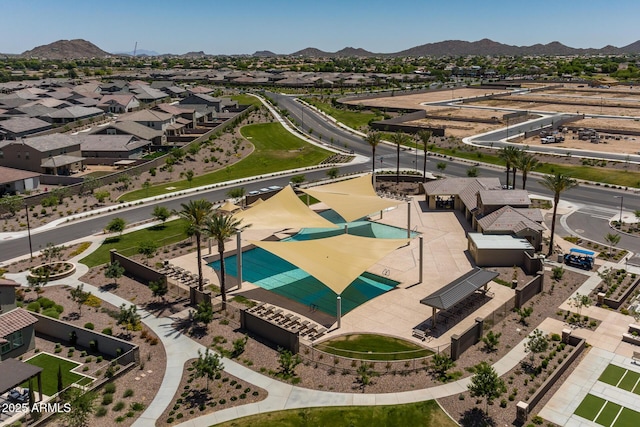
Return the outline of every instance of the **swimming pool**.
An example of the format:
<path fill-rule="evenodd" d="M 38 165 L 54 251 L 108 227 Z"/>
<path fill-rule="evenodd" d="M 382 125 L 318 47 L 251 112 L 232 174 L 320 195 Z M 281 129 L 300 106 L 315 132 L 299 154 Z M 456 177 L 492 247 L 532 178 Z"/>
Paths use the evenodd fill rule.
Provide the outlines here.
<path fill-rule="evenodd" d="M 336 294 L 314 277 L 287 261 L 260 248 L 255 248 L 242 253 L 243 279 L 256 285 L 308 306 L 314 305 L 317 309 L 334 316 L 336 315 Z M 344 234 L 344 225 L 348 224 L 348 234 L 364 237 L 394 239 L 407 237 L 406 229 L 364 220 L 347 223 L 333 210 L 326 210 L 319 214 L 340 227 L 336 229 L 326 228 L 317 228 L 303 229 L 295 235 L 287 238 L 282 241 L 298 241 L 318 239 Z M 342 315 L 362 304 L 394 288 L 399 282 L 364 271 L 341 295 L 342 301 Z M 225 258 L 226 273 L 237 278 L 237 257 L 233 255 Z M 219 261 L 207 264 L 215 270 L 220 270 Z M 411 232 L 411 237 L 416 237 L 419 233 Z"/>
<path fill-rule="evenodd" d="M 318 280 L 301 269 L 271 253 L 260 248 L 254 248 L 243 253 L 243 279 L 256 285 L 308 306 L 314 305 L 317 309 L 336 317 L 336 294 Z M 347 313 L 367 301 L 387 292 L 395 287 L 399 282 L 367 272 L 363 272 L 342 294 L 342 314 Z M 236 255 L 225 257 L 225 267 L 228 275 L 237 276 L 237 266 Z M 219 271 L 220 265 L 219 260 L 208 264 L 212 268 Z"/>

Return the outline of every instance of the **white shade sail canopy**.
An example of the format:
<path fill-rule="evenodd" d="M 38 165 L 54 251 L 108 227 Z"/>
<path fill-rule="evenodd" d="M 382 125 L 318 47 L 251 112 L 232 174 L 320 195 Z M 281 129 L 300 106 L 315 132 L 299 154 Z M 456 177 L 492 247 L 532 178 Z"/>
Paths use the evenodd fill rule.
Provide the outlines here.
<path fill-rule="evenodd" d="M 251 208 L 244 211 L 232 214 L 235 218 L 245 224 L 251 224 L 252 229 L 265 229 L 270 230 L 291 228 L 295 229 L 304 228 L 337 228 L 339 227 L 316 213 L 307 206 L 298 198 L 293 190 L 290 186 L 286 186 L 272 197 L 259 204 L 254 204 Z"/>
<path fill-rule="evenodd" d="M 348 222 L 351 222 L 368 215 L 396 206 L 402 202 L 395 200 L 383 199 L 376 194 L 371 181 L 371 175 L 365 175 L 360 177 L 338 182 L 300 190 L 326 204 L 335 211 Z"/>
<path fill-rule="evenodd" d="M 408 243 L 410 239 L 376 239 L 345 234 L 322 239 L 300 241 L 252 241 L 251 243 L 279 257 L 300 268 L 313 276 L 334 292 L 339 295 L 359 276 L 370 267 L 396 249 Z"/>

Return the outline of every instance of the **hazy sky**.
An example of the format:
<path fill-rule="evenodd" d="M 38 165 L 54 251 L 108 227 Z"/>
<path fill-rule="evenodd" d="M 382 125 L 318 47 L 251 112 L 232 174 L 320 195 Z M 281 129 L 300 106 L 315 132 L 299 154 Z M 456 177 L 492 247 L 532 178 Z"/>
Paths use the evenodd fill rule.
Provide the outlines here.
<path fill-rule="evenodd" d="M 640 0 L 620 0 L 609 2 L 597 2 L 570 0 L 507 1 L 497 0 L 459 0 L 445 1 L 423 0 L 243 0 L 239 1 L 219 0 L 127 0 L 83 0 L 0 0 L 2 19 L 0 26 L 0 53 L 18 53 L 62 39 L 86 39 L 107 52 L 132 51 L 137 40 L 139 49 L 180 54 L 192 51 L 203 51 L 209 54 L 251 54 L 261 49 L 285 54 L 309 47 L 332 52 L 349 46 L 381 53 L 395 52 L 419 45 L 446 40 L 476 41 L 485 38 L 510 45 L 527 45 L 557 41 L 575 48 L 598 48 L 608 45 L 622 47 L 640 39 L 637 20 L 640 15 Z"/>

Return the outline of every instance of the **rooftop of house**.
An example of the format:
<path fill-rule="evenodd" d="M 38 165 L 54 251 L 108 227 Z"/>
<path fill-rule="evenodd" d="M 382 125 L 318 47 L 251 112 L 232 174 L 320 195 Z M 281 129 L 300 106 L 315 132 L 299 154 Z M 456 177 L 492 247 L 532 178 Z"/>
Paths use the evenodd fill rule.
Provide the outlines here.
<path fill-rule="evenodd" d="M 74 137 L 80 142 L 82 151 L 115 151 L 128 152 L 151 144 L 151 141 L 139 139 L 136 136 L 123 134 L 117 135 L 93 134 L 79 134 Z"/>
<path fill-rule="evenodd" d="M 118 133 L 133 135 L 145 140 L 150 140 L 163 135 L 162 131 L 153 129 L 134 121 L 119 121 L 102 127 L 98 127 L 89 133 L 94 134 L 107 132 L 107 129 L 114 129 Z"/>
<path fill-rule="evenodd" d="M 30 131 L 42 130 L 50 128 L 51 124 L 45 121 L 41 120 L 37 118 L 23 117 L 12 117 L 8 119 L 0 121 L 0 128 L 12 133 L 17 134 Z"/>
<path fill-rule="evenodd" d="M 41 175 L 34 172 L 11 168 L 5 167 L 0 166 L 0 184 L 5 184 L 14 182 L 20 180 L 36 177 Z M 0 279 L 0 286 L 1 286 L 6 279 Z M 6 281 L 10 282 L 16 283 L 15 282 L 11 281 Z M 18 286 L 17 284 L 14 286 Z"/>
<path fill-rule="evenodd" d="M 5 313 L 0 314 L 0 337 L 7 337 L 13 333 L 32 325 L 37 322 L 37 319 L 27 311 L 21 308 L 15 308 Z"/>
<path fill-rule="evenodd" d="M 136 122 L 166 122 L 170 121 L 174 116 L 171 114 L 159 111 L 145 109 L 127 114 L 118 117 L 117 122 L 133 121 Z"/>

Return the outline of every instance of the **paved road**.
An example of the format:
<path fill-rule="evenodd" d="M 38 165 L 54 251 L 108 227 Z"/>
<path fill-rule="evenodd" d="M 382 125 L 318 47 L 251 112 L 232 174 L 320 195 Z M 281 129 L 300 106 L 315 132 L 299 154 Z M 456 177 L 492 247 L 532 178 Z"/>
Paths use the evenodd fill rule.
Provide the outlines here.
<path fill-rule="evenodd" d="M 154 205 L 161 204 L 170 209 L 180 209 L 180 203 L 186 203 L 189 199 L 206 198 L 213 201 L 225 199 L 228 190 L 232 185 L 227 188 L 203 191 L 190 195 L 172 198 L 133 207 L 97 217 L 61 225 L 49 230 L 33 233 L 31 242 L 35 251 L 50 242 L 60 244 L 100 232 L 113 217 L 124 217 L 130 224 L 150 218 Z M 291 116 L 301 124 L 303 114 L 306 131 L 310 125 L 314 130 L 313 135 L 323 134 L 322 142 L 329 143 L 332 136 L 335 143 L 345 144 L 356 153 L 369 157 L 372 149 L 360 136 L 339 128 L 332 122 L 322 117 L 312 108 L 304 107 L 292 97 L 270 93 L 268 95 L 289 111 Z M 562 199 L 582 205 L 613 209 L 619 206 L 619 200 L 613 197 L 617 195 L 624 195 L 624 209 L 629 211 L 640 210 L 640 194 L 596 186 L 585 185 L 573 189 L 563 194 Z M 0 262 L 29 253 L 28 238 L 23 233 L 13 238 L 4 238 L 0 243 Z M 444 174 L 448 176 L 465 176 L 471 164 L 467 162 L 451 160 L 449 158 L 429 156 L 427 171 L 436 172 L 435 162 L 444 161 L 447 165 Z M 383 168 L 395 169 L 396 159 L 396 148 L 386 144 L 380 144 L 376 151 L 376 169 Z M 295 172 L 287 175 L 242 184 L 247 192 L 271 185 L 285 186 L 291 177 L 299 172 Z M 403 150 L 401 154 L 401 168 L 422 170 L 422 153 L 414 150 Z M 478 166 L 482 177 L 498 177 L 505 183 L 505 174 L 502 168 Z M 528 179 L 527 188 L 531 193 L 549 196 L 553 196 L 538 184 L 539 178 L 534 174 Z M 606 225 L 599 223 L 583 227 L 575 225 L 578 229 L 592 230 L 594 234 L 593 240 L 601 240 L 607 230 Z M 366 172 L 371 170 L 371 162 L 364 164 L 353 164 L 340 167 L 342 173 Z M 308 180 L 314 181 L 326 178 L 326 172 L 321 170 L 304 173 Z M 624 238 L 620 245 L 635 251 L 635 238 Z M 517 187 L 522 184 L 519 177 Z"/>

